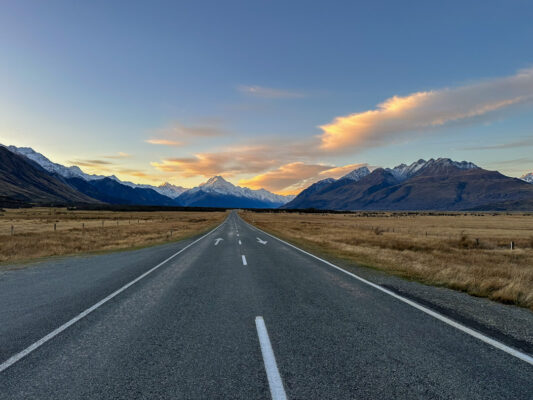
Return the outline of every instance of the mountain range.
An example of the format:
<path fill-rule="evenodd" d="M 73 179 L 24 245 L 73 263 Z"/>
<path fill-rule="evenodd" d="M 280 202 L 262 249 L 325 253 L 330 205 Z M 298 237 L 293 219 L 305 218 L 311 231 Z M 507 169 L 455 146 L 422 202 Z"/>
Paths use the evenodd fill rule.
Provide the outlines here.
<path fill-rule="evenodd" d="M 496 171 L 488 171 L 466 161 L 458 162 L 445 158 L 420 160 L 409 165 L 403 164 L 393 168 L 377 168 L 371 172 L 364 166 L 337 180 L 330 179 L 317 182 L 303 191 L 293 200 L 281 207 L 288 209 L 304 209 L 309 208 L 339 210 L 453 210 L 486 209 L 523 209 L 525 203 L 530 204 L 533 200 L 533 186 L 521 179 L 507 177 Z"/>
<path fill-rule="evenodd" d="M 189 189 L 171 184 L 167 182 L 158 186 L 122 181 L 115 176 L 90 175 L 84 172 L 77 166 L 68 167 L 53 162 L 43 155 L 28 147 L 0 146 L 4 151 L 6 171 L 9 171 L 7 159 L 11 158 L 15 159 L 20 163 L 27 163 L 29 167 L 38 169 L 41 176 L 46 175 L 57 185 L 62 185 L 61 192 L 65 192 L 65 186 L 71 194 L 76 192 L 79 196 L 44 196 L 38 191 L 33 197 L 30 190 L 26 196 L 15 196 L 15 191 L 0 188 L 0 198 L 5 202 L 12 200 L 32 203 L 80 203 L 101 202 L 110 204 L 205 207 L 238 208 L 276 208 L 292 200 L 295 196 L 283 196 L 272 193 L 264 189 L 254 190 L 233 185 L 219 176 L 213 177 L 206 182 L 195 188 Z M 18 182 L 21 188 L 31 188 L 27 180 Z M 0 171 L 4 170 L 4 163 L 0 163 Z M 11 187 L 16 186 L 15 182 L 11 182 Z M 18 156 L 12 158 L 10 154 Z M 11 177 L 16 181 L 16 176 Z"/>
<path fill-rule="evenodd" d="M 84 203 L 93 203 L 98 201 L 78 191 L 50 174 L 36 163 L 22 156 L 9 151 L 7 148 L 0 146 L 0 204 L 3 206 L 16 206 L 28 204 L 61 204 Z"/>
<path fill-rule="evenodd" d="M 470 162 L 459 162 L 444 158 L 417 161 L 411 164 L 402 164 L 392 168 L 377 168 L 372 171 L 364 165 L 337 179 L 329 178 L 316 182 L 295 196 L 284 196 L 275 194 L 263 189 L 255 190 L 234 185 L 220 176 L 214 176 L 197 187 L 189 189 L 168 183 L 157 186 L 122 181 L 115 176 L 92 175 L 84 172 L 77 166 L 67 167 L 53 162 L 43 155 L 28 147 L 0 146 L 0 205 L 7 206 L 29 204 L 62 204 L 103 203 L 125 205 L 183 206 L 192 207 L 317 209 L 348 210 L 522 210 L 533 209 L 533 173 L 526 174 L 519 179 L 505 176 L 496 171 L 485 170 Z"/>

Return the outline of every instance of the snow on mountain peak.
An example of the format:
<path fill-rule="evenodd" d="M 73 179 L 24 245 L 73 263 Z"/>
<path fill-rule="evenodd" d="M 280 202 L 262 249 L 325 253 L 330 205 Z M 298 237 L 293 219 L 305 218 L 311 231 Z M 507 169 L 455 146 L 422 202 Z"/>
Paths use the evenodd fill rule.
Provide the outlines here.
<path fill-rule="evenodd" d="M 184 192 L 188 190 L 188 189 L 181 186 L 174 185 L 168 182 L 166 182 L 156 187 L 151 187 L 159 193 L 166 196 L 171 198 L 174 199 L 176 198 Z"/>
<path fill-rule="evenodd" d="M 187 191 L 186 193 L 195 193 L 201 191 L 208 193 L 215 193 L 223 195 L 227 195 L 246 198 L 253 199 L 275 203 L 284 204 L 294 198 L 294 196 L 287 196 L 274 194 L 264 189 L 253 190 L 245 187 L 237 186 L 227 181 L 221 176 L 215 176 L 210 178 L 205 182 L 194 188 Z"/>
<path fill-rule="evenodd" d="M 66 167 L 60 164 L 53 162 L 43 155 L 28 147 L 6 146 L 12 152 L 23 156 L 33 161 L 49 172 L 57 174 L 65 178 L 80 178 L 87 180 L 102 179 L 104 176 L 86 174 L 77 166 Z"/>
<path fill-rule="evenodd" d="M 533 184 L 533 172 L 532 172 L 524 174 L 522 177 L 519 178 L 526 182 Z"/>
<path fill-rule="evenodd" d="M 387 168 L 386 170 L 390 172 L 399 180 L 403 180 L 407 179 L 411 177 L 424 168 L 432 166 L 437 167 L 455 167 L 461 169 L 472 169 L 479 168 L 478 166 L 470 162 L 464 161 L 458 162 L 452 160 L 448 158 L 439 158 L 437 159 L 429 159 L 428 161 L 421 159 L 409 165 L 401 164 L 391 169 Z"/>
<path fill-rule="evenodd" d="M 361 179 L 366 176 L 370 174 L 370 170 L 365 166 L 363 166 L 356 169 L 341 177 L 339 180 L 351 180 L 355 182 L 359 181 Z"/>

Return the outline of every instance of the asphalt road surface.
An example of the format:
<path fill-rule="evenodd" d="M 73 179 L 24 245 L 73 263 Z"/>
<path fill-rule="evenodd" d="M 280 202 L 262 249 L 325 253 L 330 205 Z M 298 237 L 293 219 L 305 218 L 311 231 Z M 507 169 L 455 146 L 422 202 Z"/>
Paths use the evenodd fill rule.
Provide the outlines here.
<path fill-rule="evenodd" d="M 74 257 L 47 261 L 39 265 L 3 274 L 0 278 L 0 399 L 340 399 L 533 399 L 533 359 L 477 333 L 359 279 L 254 228 L 232 213 L 217 229 L 200 238 L 141 250 L 86 257 Z"/>

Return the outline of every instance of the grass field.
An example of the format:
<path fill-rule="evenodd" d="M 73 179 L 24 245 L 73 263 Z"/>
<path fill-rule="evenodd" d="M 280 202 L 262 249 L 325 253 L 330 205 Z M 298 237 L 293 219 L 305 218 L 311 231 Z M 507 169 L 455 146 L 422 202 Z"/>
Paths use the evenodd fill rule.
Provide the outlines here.
<path fill-rule="evenodd" d="M 219 224 L 228 213 L 222 212 L 124 212 L 102 211 L 71 211 L 66 209 L 48 208 L 32 208 L 30 209 L 6 209 L 0 213 L 0 262 L 4 264 L 16 261 L 23 261 L 43 257 L 141 247 L 180 239 L 209 230 Z"/>
<path fill-rule="evenodd" d="M 426 213 L 371 213 L 337 214 L 257 213 L 244 211 L 240 215 L 246 220 L 265 230 L 312 251 L 344 259 L 428 284 L 452 288 L 505 303 L 515 304 L 533 309 L 533 214 L 456 214 L 442 215 Z M 511 250 L 511 241 L 515 241 L 515 249 Z"/>

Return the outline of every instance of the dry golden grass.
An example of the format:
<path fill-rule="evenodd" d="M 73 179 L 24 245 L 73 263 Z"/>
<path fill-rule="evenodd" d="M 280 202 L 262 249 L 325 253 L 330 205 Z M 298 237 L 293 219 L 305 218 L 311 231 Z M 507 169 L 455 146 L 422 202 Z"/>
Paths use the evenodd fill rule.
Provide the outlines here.
<path fill-rule="evenodd" d="M 403 213 L 309 214 L 285 213 L 263 213 L 241 212 L 242 217 L 255 225 L 312 251 L 317 251 L 333 256 L 342 258 L 428 284 L 452 288 L 505 303 L 515 304 L 533 309 L 533 214 L 455 214 L 447 215 Z M 515 241 L 516 249 L 511 251 L 510 242 Z"/>
<path fill-rule="evenodd" d="M 102 211 L 73 211 L 65 209 L 34 208 L 30 209 L 8 209 L 0 213 L 0 259 L 2 263 L 52 256 L 132 248 L 179 240 L 208 230 L 219 224 L 228 213 L 222 212 L 124 212 Z M 15 229 L 11 236 L 11 227 Z"/>

